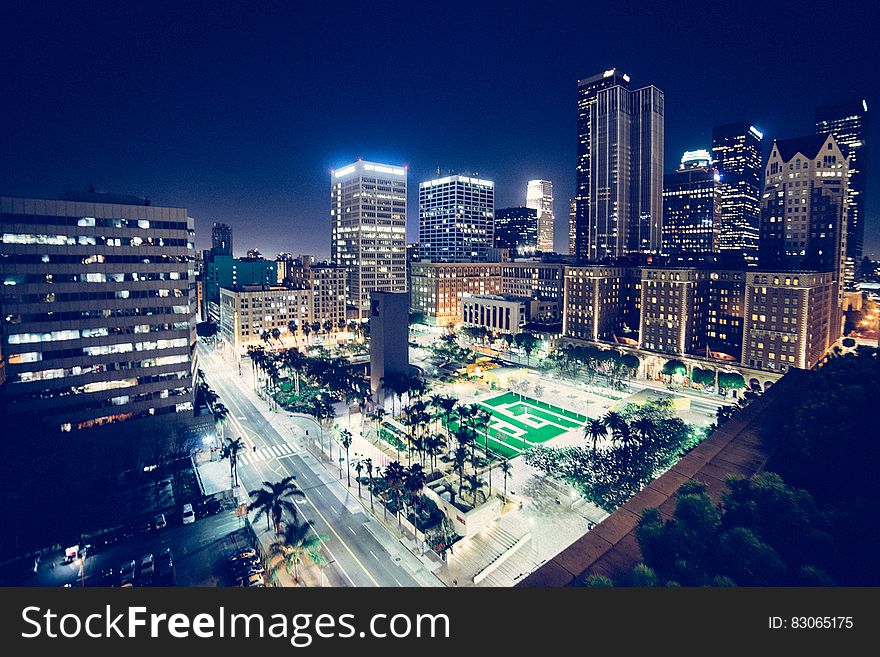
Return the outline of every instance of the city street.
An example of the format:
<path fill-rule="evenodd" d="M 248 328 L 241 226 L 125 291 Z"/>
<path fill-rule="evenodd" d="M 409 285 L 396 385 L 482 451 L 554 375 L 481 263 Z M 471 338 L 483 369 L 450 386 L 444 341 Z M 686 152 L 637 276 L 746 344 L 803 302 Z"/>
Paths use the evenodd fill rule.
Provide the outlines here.
<path fill-rule="evenodd" d="M 239 376 L 237 365 L 200 344 L 200 360 L 208 382 L 230 410 L 227 430 L 241 436 L 247 447 L 239 467 L 239 476 L 244 490 L 254 490 L 264 480 L 273 482 L 292 474 L 305 495 L 299 506 L 302 516 L 311 522 L 315 531 L 326 536 L 324 551 L 331 564 L 324 571 L 328 583 L 333 586 L 420 586 L 441 584 L 409 550 L 379 522 L 365 513 L 356 497 L 304 448 L 306 430 L 312 438 L 319 429 L 312 420 L 283 413 L 285 424 L 289 426 L 289 435 L 282 436 L 256 404 L 267 404 L 257 398 L 249 383 L 251 377 Z"/>

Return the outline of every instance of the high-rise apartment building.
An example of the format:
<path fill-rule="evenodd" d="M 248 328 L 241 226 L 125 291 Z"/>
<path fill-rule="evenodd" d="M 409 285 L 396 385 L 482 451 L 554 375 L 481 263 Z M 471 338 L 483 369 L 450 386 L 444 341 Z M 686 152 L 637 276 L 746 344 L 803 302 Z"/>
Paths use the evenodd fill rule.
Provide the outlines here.
<path fill-rule="evenodd" d="M 766 167 L 761 219 L 760 262 L 764 269 L 809 269 L 834 272 L 837 281 L 843 280 L 846 249 L 847 158 L 832 135 L 822 134 L 774 142 Z"/>
<path fill-rule="evenodd" d="M 664 93 L 653 85 L 630 91 L 630 77 L 614 69 L 578 82 L 578 127 L 577 174 L 574 221 L 575 255 L 582 259 L 597 260 L 641 252 L 654 253 L 661 250 L 664 125 Z"/>
<path fill-rule="evenodd" d="M 538 248 L 540 225 L 540 217 L 537 209 L 526 207 L 515 207 L 496 210 L 495 215 L 494 240 L 494 246 L 499 249 L 509 249 L 512 255 L 533 255 Z"/>
<path fill-rule="evenodd" d="M 717 170 L 711 166 L 711 157 L 706 150 L 684 152 L 679 169 L 665 176 L 663 196 L 664 207 L 662 239 L 664 254 L 707 253 L 718 251 L 721 222 L 721 200 L 720 177 Z"/>
<path fill-rule="evenodd" d="M 494 244 L 494 181 L 459 175 L 453 175 L 419 183 L 419 231 L 420 255 L 422 259 L 437 262 L 483 262 L 489 258 L 489 250 Z"/>
<path fill-rule="evenodd" d="M 736 252 L 751 264 L 757 263 L 761 199 L 761 183 L 762 161 L 761 142 L 764 134 L 748 122 L 737 122 L 714 127 L 712 149 L 713 164 L 720 174 L 721 216 L 718 250 Z"/>
<path fill-rule="evenodd" d="M 5 405 L 7 414 L 37 414 L 65 432 L 142 417 L 192 413 L 195 360 L 196 293 L 194 275 L 194 223 L 184 208 L 151 206 L 144 198 L 91 193 L 66 195 L 63 200 L 0 197 L 0 279 L 2 283 L 2 352 L 6 359 Z"/>
<path fill-rule="evenodd" d="M 406 220 L 407 168 L 358 160 L 354 163 L 333 171 L 331 177 L 331 261 L 345 268 L 347 275 L 346 291 L 348 302 L 357 309 L 358 318 L 364 319 L 369 315 L 371 291 L 406 292 Z"/>
<path fill-rule="evenodd" d="M 862 99 L 818 107 L 816 114 L 816 134 L 832 133 L 842 150 L 848 156 L 847 217 L 846 246 L 844 280 L 845 284 L 850 284 L 854 281 L 856 270 L 863 256 L 866 191 L 866 172 L 868 131 L 867 102 Z"/>
<path fill-rule="evenodd" d="M 543 180 L 532 180 L 527 183 L 526 198 L 526 207 L 537 211 L 537 250 L 545 253 L 554 252 L 554 222 L 553 199 L 553 187 L 551 181 Z"/>
<path fill-rule="evenodd" d="M 233 234 L 232 227 L 227 224 L 215 222 L 212 227 L 212 244 L 211 253 L 216 256 L 233 256 Z"/>

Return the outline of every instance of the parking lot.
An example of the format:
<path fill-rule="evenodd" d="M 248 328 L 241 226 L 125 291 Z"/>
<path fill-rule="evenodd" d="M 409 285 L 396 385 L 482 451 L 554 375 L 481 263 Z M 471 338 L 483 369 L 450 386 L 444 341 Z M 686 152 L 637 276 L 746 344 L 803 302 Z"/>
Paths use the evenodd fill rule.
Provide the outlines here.
<path fill-rule="evenodd" d="M 86 551 L 83 571 L 78 560 L 65 563 L 64 555 L 59 553 L 54 560 L 47 557 L 39 564 L 36 574 L 20 584 L 31 586 L 118 586 L 122 585 L 145 586 L 226 586 L 236 584 L 229 569 L 229 556 L 232 552 L 250 547 L 252 543 L 242 521 L 229 509 L 215 514 L 199 518 L 188 524 L 182 524 L 181 518 L 166 518 L 167 527 L 157 529 L 154 524 L 148 531 L 145 526 L 135 531 L 131 529 L 120 531 L 116 542 L 108 545 L 98 545 Z M 141 573 L 142 559 L 153 554 L 154 564 L 151 575 L 148 563 Z M 161 555 L 170 553 L 171 566 L 160 566 Z M 122 572 L 133 560 L 134 564 L 132 577 Z"/>

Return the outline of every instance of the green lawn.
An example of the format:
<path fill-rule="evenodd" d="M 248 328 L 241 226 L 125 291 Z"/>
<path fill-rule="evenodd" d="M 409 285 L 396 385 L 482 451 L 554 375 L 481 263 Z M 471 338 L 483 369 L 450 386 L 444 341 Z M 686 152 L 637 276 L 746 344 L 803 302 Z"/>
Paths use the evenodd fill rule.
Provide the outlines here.
<path fill-rule="evenodd" d="M 515 393 L 509 392 L 477 403 L 492 414 L 492 419 L 489 424 L 489 449 L 505 458 L 511 458 L 521 453 L 525 448 L 548 441 L 570 430 L 582 427 L 588 421 L 585 416 Z M 449 424 L 452 431 L 458 426 L 454 421 Z M 485 438 L 481 436 L 478 442 L 483 447 Z"/>

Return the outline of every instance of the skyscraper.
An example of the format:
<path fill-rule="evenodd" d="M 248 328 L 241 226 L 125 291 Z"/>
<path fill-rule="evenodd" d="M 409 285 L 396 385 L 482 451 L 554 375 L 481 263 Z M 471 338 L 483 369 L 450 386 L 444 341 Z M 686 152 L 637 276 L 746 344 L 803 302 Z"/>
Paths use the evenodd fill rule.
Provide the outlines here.
<path fill-rule="evenodd" d="M 489 249 L 494 243 L 494 181 L 459 175 L 453 175 L 419 183 L 419 238 L 421 259 L 436 262 L 447 262 L 486 261 Z"/>
<path fill-rule="evenodd" d="M 22 413 L 35 414 L 65 432 L 143 417 L 173 415 L 192 418 L 196 306 L 193 221 L 184 208 L 159 207 L 137 197 L 89 193 L 67 194 L 63 200 L 52 200 L 0 197 L 0 280 L 3 284 L 2 351 L 7 360 L 6 411 L 12 415 Z"/>
<path fill-rule="evenodd" d="M 532 180 L 527 183 L 526 200 L 526 207 L 537 210 L 537 251 L 550 253 L 554 251 L 554 223 L 553 200 L 552 182 L 545 180 Z"/>
<path fill-rule="evenodd" d="M 721 215 L 720 177 L 716 169 L 711 166 L 711 157 L 706 150 L 686 151 L 681 160 L 680 168 L 664 177 L 663 252 L 669 254 L 696 253 L 718 252 Z"/>
<path fill-rule="evenodd" d="M 819 107 L 816 112 L 816 128 L 817 134 L 829 133 L 833 134 L 844 153 L 849 156 L 849 168 L 847 202 L 847 237 L 844 281 L 848 284 L 854 280 L 855 272 L 863 255 L 866 188 L 867 138 L 868 134 L 867 111 L 867 102 L 863 100 L 856 100 Z"/>
<path fill-rule="evenodd" d="M 613 69 L 578 82 L 578 157 L 574 221 L 575 253 L 579 258 L 593 260 L 616 257 L 635 252 L 658 252 L 661 247 L 664 121 L 664 93 L 653 86 L 629 90 L 630 77 Z"/>
<path fill-rule="evenodd" d="M 407 168 L 358 160 L 353 164 L 334 170 L 331 175 L 331 260 L 347 269 L 346 294 L 349 303 L 357 308 L 359 318 L 364 319 L 369 315 L 371 291 L 406 292 L 406 202 Z"/>
<path fill-rule="evenodd" d="M 753 263 L 757 262 L 760 212 L 762 155 L 761 150 L 762 133 L 747 121 L 716 126 L 713 130 L 712 156 L 720 177 L 721 209 L 721 224 L 718 247 L 720 251 L 734 251 L 740 253 L 746 261 Z"/>
<path fill-rule="evenodd" d="M 540 220 L 538 210 L 529 207 L 500 208 L 495 214 L 495 224 L 494 247 L 501 249 L 510 249 L 511 253 L 517 255 L 531 255 L 535 253 L 539 242 Z"/>
<path fill-rule="evenodd" d="M 232 228 L 228 224 L 215 222 L 212 227 L 212 247 L 211 251 L 213 255 L 220 255 L 233 256 Z"/>
<path fill-rule="evenodd" d="M 832 134 L 821 134 L 774 142 L 766 167 L 761 219 L 760 252 L 760 264 L 762 268 L 785 269 L 804 269 L 834 272 L 838 283 L 842 280 L 846 248 L 846 218 L 847 160 Z"/>

